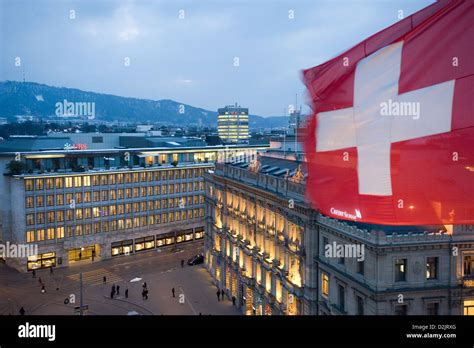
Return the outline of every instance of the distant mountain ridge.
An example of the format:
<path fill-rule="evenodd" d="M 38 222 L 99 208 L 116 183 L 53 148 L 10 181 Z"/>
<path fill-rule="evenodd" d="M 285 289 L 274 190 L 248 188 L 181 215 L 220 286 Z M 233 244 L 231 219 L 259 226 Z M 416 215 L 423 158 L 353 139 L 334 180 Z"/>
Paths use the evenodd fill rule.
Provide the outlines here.
<path fill-rule="evenodd" d="M 42 119 L 55 115 L 56 103 L 63 103 L 64 99 L 70 102 L 95 103 L 95 119 L 102 121 L 118 121 L 143 123 L 147 122 L 165 124 L 188 126 L 192 125 L 217 126 L 217 112 L 204 109 L 167 99 L 155 100 L 132 98 L 79 90 L 71 88 L 55 87 L 32 82 L 2 81 L 0 85 L 0 117 L 5 117 L 11 120 L 17 115 L 29 115 L 36 116 Z M 288 122 L 288 116 L 265 117 L 250 115 L 249 120 L 251 129 L 262 128 L 287 127 Z"/>

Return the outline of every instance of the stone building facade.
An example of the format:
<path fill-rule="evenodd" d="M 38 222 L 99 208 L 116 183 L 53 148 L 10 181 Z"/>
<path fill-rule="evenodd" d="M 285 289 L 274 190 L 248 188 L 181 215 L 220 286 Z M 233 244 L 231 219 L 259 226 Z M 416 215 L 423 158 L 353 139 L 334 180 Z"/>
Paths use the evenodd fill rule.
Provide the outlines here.
<path fill-rule="evenodd" d="M 399 227 L 364 224 L 333 219 L 320 214 L 306 203 L 304 192 L 304 180 L 295 180 L 296 172 L 291 176 L 272 175 L 259 170 L 260 166 L 240 164 L 217 164 L 214 173 L 205 173 L 206 231 L 204 244 L 207 268 L 218 288 L 225 290 L 229 298 L 235 297 L 237 306 L 247 315 L 279 315 L 284 314 L 323 315 L 474 315 L 474 226 L 413 226 Z"/>

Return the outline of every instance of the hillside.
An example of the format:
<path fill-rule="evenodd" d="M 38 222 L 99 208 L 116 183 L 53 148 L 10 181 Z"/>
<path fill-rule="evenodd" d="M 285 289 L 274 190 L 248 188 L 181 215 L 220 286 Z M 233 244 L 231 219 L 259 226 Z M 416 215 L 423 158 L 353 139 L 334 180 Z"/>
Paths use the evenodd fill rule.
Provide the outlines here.
<path fill-rule="evenodd" d="M 216 126 L 217 121 L 216 112 L 169 100 L 154 100 L 131 98 L 85 91 L 70 88 L 56 87 L 30 82 L 4 81 L 0 83 L 0 117 L 11 119 L 16 115 L 34 115 L 43 119 L 55 115 L 56 109 L 56 103 L 65 101 L 72 102 L 95 102 L 95 120 L 108 121 L 148 122 L 166 124 L 183 125 L 187 126 L 191 125 Z M 283 116 L 271 117 L 263 117 L 255 115 L 250 115 L 250 128 L 259 128 L 286 127 L 289 118 Z M 180 114 L 180 106 L 184 112 Z"/>

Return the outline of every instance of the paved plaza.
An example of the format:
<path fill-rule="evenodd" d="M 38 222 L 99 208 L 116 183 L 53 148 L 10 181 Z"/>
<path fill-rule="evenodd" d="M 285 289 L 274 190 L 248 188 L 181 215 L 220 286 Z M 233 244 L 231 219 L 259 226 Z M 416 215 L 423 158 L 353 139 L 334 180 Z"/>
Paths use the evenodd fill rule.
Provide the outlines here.
<path fill-rule="evenodd" d="M 202 252 L 202 243 L 195 243 L 174 251 L 170 250 L 152 251 L 74 266 L 55 269 L 52 275 L 49 270 L 37 270 L 35 279 L 31 273 L 20 273 L 0 263 L 0 315 L 18 315 L 21 307 L 25 309 L 27 315 L 73 315 L 80 302 L 80 273 L 83 273 L 83 303 L 89 307 L 84 315 L 200 315 L 236 315 L 240 314 L 229 299 L 218 301 L 216 295 L 217 287 L 211 283 L 211 278 L 202 265 L 188 266 L 186 261 L 195 254 Z M 142 285 L 145 281 L 149 291 L 147 300 L 142 299 Z M 120 294 L 110 298 L 112 285 L 120 286 Z M 64 304 L 65 298 L 75 298 L 75 303 Z M 45 285 L 46 293 L 42 293 L 39 278 Z M 185 260 L 185 266 L 181 268 L 181 260 Z M 128 298 L 124 298 L 126 289 L 128 289 Z M 175 297 L 172 296 L 172 288 L 175 288 Z M 103 284 L 104 275 L 107 283 Z"/>

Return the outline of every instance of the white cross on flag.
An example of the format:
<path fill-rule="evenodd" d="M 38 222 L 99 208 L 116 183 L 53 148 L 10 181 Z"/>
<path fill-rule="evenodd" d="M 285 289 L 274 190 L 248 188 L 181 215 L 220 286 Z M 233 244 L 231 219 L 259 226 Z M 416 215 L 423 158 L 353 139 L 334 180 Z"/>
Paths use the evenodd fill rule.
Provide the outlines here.
<path fill-rule="evenodd" d="M 474 1 L 453 0 L 438 2 L 380 32 L 326 63 L 304 71 L 304 80 L 311 95 L 314 113 L 309 123 L 305 146 L 308 164 L 307 192 L 312 203 L 324 214 L 334 217 L 372 223 L 404 225 L 429 224 L 474 224 Z"/>

